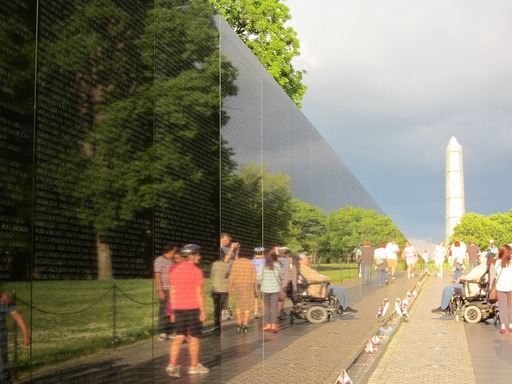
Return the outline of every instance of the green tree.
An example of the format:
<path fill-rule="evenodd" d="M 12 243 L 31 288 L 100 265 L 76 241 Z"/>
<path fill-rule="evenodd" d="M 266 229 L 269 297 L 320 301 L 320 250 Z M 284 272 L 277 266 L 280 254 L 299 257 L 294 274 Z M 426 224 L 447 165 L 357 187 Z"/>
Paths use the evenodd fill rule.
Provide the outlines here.
<path fill-rule="evenodd" d="M 302 82 L 303 76 L 307 71 L 295 69 L 292 64 L 292 59 L 300 55 L 300 42 L 294 29 L 285 25 L 291 18 L 289 7 L 285 6 L 282 0 L 210 0 L 222 16 L 284 90 L 297 106 L 301 107 L 301 103 L 306 91 L 306 87 Z"/>
<path fill-rule="evenodd" d="M 512 210 L 507 213 L 499 213 L 491 215 L 487 217 L 483 215 L 471 212 L 464 215 L 461 220 L 454 228 L 453 234 L 450 238 L 450 244 L 457 238 L 468 244 L 471 239 L 475 239 L 476 244 L 483 250 L 487 249 L 490 239 L 494 240 L 498 246 L 512 241 Z"/>
<path fill-rule="evenodd" d="M 391 220 L 391 219 L 385 216 L 377 215 L 375 211 L 361 208 L 345 207 L 337 211 L 332 211 L 327 220 L 328 241 L 329 245 L 330 258 L 346 257 L 352 253 L 361 244 L 363 240 L 369 240 L 374 245 L 381 241 L 387 242 L 390 238 L 395 238 L 398 244 L 403 244 L 406 240 L 405 238 Z"/>
<path fill-rule="evenodd" d="M 194 207 L 194 212 L 213 214 L 218 203 L 219 121 L 229 121 L 219 108 L 219 98 L 236 93 L 236 86 L 220 88 L 219 82 L 221 70 L 225 84 L 234 82 L 236 71 L 220 54 L 218 47 L 218 32 L 215 26 L 212 6 L 205 0 L 196 0 L 183 5 L 183 1 L 171 0 L 152 2 L 134 12 L 129 3 L 126 10 L 113 1 L 84 0 L 55 26 L 56 39 L 49 48 L 50 60 L 43 65 L 60 72 L 70 85 L 76 101 L 74 116 L 82 117 L 77 125 L 81 136 L 67 164 L 61 168 L 62 192 L 73 197 L 78 216 L 83 224 L 92 226 L 96 234 L 98 262 L 98 278 L 107 279 L 113 277 L 113 270 L 110 240 L 124 223 L 135 218 L 152 217 L 155 204 L 162 208 L 169 208 L 169 212 L 178 207 L 185 213 L 168 218 L 176 228 L 190 218 L 188 207 Z M 204 237 L 214 238 L 216 231 L 215 223 L 201 229 Z M 52 102 L 59 105 L 58 94 Z M 188 236 L 194 237 L 192 228 Z"/>

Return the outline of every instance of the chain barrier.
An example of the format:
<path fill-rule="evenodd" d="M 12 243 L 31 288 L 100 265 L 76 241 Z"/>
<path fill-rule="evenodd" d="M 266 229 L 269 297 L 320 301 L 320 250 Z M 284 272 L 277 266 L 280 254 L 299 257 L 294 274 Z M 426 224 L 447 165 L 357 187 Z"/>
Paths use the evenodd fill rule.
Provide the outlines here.
<path fill-rule="evenodd" d="M 31 309 L 48 315 L 63 316 L 67 316 L 76 315 L 88 311 L 106 298 L 112 292 L 113 325 L 112 323 L 112 345 L 116 350 L 117 342 L 117 334 L 116 336 L 117 328 L 117 297 L 116 292 L 118 292 L 130 301 L 136 304 L 146 306 L 155 305 L 155 303 L 149 302 L 147 303 L 136 300 L 134 297 L 129 295 L 117 286 L 115 282 L 114 282 L 111 287 L 107 288 L 104 294 L 93 303 L 79 310 L 68 312 L 55 312 L 43 309 L 32 304 L 18 297 L 15 290 L 13 293 L 13 304 L 16 305 L 18 301 L 24 305 Z M 13 366 L 18 368 L 18 357 L 16 353 L 18 349 L 17 330 L 15 325 L 13 338 L 14 348 L 14 354 L 13 358 L 14 362 Z M 14 378 L 17 378 L 17 369 L 13 369 L 13 374 Z"/>

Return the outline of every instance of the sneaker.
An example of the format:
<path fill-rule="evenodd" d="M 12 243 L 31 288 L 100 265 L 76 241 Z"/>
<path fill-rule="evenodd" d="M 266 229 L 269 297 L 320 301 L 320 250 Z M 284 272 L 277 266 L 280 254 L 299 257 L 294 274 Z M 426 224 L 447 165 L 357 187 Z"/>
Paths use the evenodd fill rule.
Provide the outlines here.
<path fill-rule="evenodd" d="M 160 340 L 158 341 L 163 341 L 168 340 L 168 335 L 165 333 L 161 333 L 163 334 L 160 334 L 158 338 Z"/>
<path fill-rule="evenodd" d="M 189 372 L 188 370 L 189 375 L 200 374 L 204 374 L 209 373 L 209 369 L 203 366 L 202 364 L 198 363 L 199 364 L 195 367 L 189 367 Z"/>
<path fill-rule="evenodd" d="M 411 277 L 414 278 L 415 276 L 414 272 L 412 275 L 411 273 Z"/>
<path fill-rule="evenodd" d="M 179 378 L 180 376 L 180 375 L 179 371 L 181 366 L 177 366 L 172 364 L 169 364 L 166 369 L 166 371 L 167 375 L 171 377 L 175 377 Z"/>
<path fill-rule="evenodd" d="M 444 314 L 447 312 L 443 309 L 444 308 L 438 307 L 430 311 L 433 313 L 439 313 Z"/>
<path fill-rule="evenodd" d="M 359 278 L 363 277 L 362 276 L 361 272 L 360 274 L 359 272 Z"/>
<path fill-rule="evenodd" d="M 348 306 L 342 310 L 344 311 L 342 312 L 354 313 L 358 313 L 358 310 L 355 309 Z"/>

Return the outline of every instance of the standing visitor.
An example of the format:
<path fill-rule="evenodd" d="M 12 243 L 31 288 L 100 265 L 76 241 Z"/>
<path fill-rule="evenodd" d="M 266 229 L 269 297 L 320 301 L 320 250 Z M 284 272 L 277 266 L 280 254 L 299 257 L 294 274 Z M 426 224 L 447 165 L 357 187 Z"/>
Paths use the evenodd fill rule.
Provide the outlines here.
<path fill-rule="evenodd" d="M 362 285 L 371 285 L 371 275 L 372 271 L 373 259 L 375 248 L 371 246 L 371 242 L 367 240 L 362 242 L 362 247 L 360 248 L 361 254 L 360 258 L 362 275 Z"/>
<path fill-rule="evenodd" d="M 240 247 L 240 243 L 236 242 L 231 242 L 232 239 L 230 234 L 223 232 L 225 233 L 221 233 L 220 238 L 219 259 L 222 260 L 226 255 L 229 263 L 230 269 L 233 263 L 238 258 L 238 254 Z M 229 276 L 229 270 L 228 272 L 227 279 Z"/>
<path fill-rule="evenodd" d="M 445 245 L 444 241 L 440 241 L 438 245 L 435 247 L 433 255 L 437 271 L 438 271 L 437 276 L 438 277 L 442 278 L 443 276 L 443 265 L 445 261 L 448 251 Z"/>
<path fill-rule="evenodd" d="M 226 316 L 227 312 L 226 307 L 229 295 L 228 294 L 228 286 L 229 280 L 227 276 L 230 268 L 229 261 L 229 255 L 224 255 L 221 260 L 217 260 L 212 264 L 211 275 L 211 280 L 212 284 L 211 291 L 211 296 L 213 300 L 214 310 L 214 334 L 220 335 L 221 329 L 221 314 Z"/>
<path fill-rule="evenodd" d="M 431 273 L 429 271 L 428 262 L 429 264 L 429 257 L 428 250 L 425 249 L 422 255 L 422 258 L 425 264 L 424 273 L 422 274 L 427 275 L 431 275 Z"/>
<path fill-rule="evenodd" d="M 376 267 L 378 275 L 378 285 L 388 284 L 388 275 L 387 270 L 388 266 L 387 264 L 385 248 L 386 244 L 384 242 L 380 242 L 377 249 L 375 249 L 374 254 L 374 260 Z"/>
<path fill-rule="evenodd" d="M 265 248 L 260 246 L 261 247 L 256 247 L 254 250 L 254 256 L 252 260 L 253 263 L 257 274 L 265 262 L 264 255 Z M 257 295 L 254 300 L 254 317 L 255 319 L 259 318 L 259 306 L 258 304 L 259 300 L 258 295 Z M 260 296 L 261 294 L 261 287 L 259 283 L 258 284 L 258 290 Z M 262 308 L 262 312 L 264 312 L 264 305 L 263 301 L 261 302 Z"/>
<path fill-rule="evenodd" d="M 389 272 L 391 276 L 391 281 L 395 280 L 395 276 L 396 270 L 398 266 L 398 254 L 400 251 L 398 246 L 396 243 L 395 239 L 391 239 L 389 243 L 387 244 L 385 249 L 387 262 L 388 264 Z"/>
<path fill-rule="evenodd" d="M 470 265 L 470 269 L 472 269 L 479 265 L 479 260 L 480 250 L 479 246 L 475 244 L 475 239 L 471 239 L 470 241 L 470 245 L 467 247 L 467 251 L 468 259 Z"/>
<path fill-rule="evenodd" d="M 286 298 L 290 297 L 294 297 L 297 291 L 297 268 L 293 265 L 292 260 L 290 257 L 290 250 L 286 247 L 281 247 L 278 251 L 279 255 L 283 255 L 285 260 L 282 264 L 284 272 L 281 287 L 283 294 L 284 299 L 282 300 L 280 299 L 278 303 L 278 319 L 280 320 L 284 317 L 284 313 L 283 309 Z"/>
<path fill-rule="evenodd" d="M 408 278 L 415 277 L 414 273 L 415 267 L 415 265 L 417 261 L 417 253 L 414 247 L 408 242 L 406 242 L 405 245 L 403 252 L 407 270 L 407 276 Z"/>
<path fill-rule="evenodd" d="M 167 313 L 167 309 L 169 304 L 169 269 L 174 263 L 173 259 L 178 247 L 172 247 L 165 253 L 155 259 L 154 264 L 154 275 L 156 287 L 159 298 L 159 309 L 158 326 L 159 340 L 162 341 L 167 340 L 170 336 L 172 332 L 171 326 L 172 324 Z"/>
<path fill-rule="evenodd" d="M 240 256 L 233 264 L 229 280 L 228 292 L 230 296 L 234 292 L 236 300 L 235 304 L 236 308 L 237 326 L 237 332 L 248 333 L 248 324 L 251 310 L 254 304 L 254 300 L 258 297 L 258 286 L 256 276 L 256 270 L 253 263 L 244 256 Z"/>
<path fill-rule="evenodd" d="M 261 284 L 261 289 L 263 297 L 265 311 L 264 312 L 265 325 L 263 328 L 264 331 L 268 331 L 276 333 L 280 330 L 277 325 L 278 309 L 278 304 L 281 288 L 281 282 L 284 272 L 280 264 L 277 260 L 277 253 L 274 251 L 265 254 L 265 261 L 257 276 L 259 284 Z"/>
<path fill-rule="evenodd" d="M 509 332 L 512 332 L 512 282 L 511 248 L 509 245 L 503 245 L 499 248 L 497 257 L 490 269 L 490 277 L 491 287 L 494 280 L 496 279 L 496 288 L 498 296 L 499 316 L 501 324 L 500 333 L 505 333 L 506 328 L 508 328 Z"/>
<path fill-rule="evenodd" d="M 171 319 L 175 324 L 176 336 L 172 342 L 170 349 L 170 359 L 168 367 L 166 369 L 167 374 L 172 377 L 180 377 L 180 366 L 177 365 L 182 343 L 188 334 L 188 340 L 190 360 L 190 366 L 188 370 L 188 375 L 203 374 L 209 373 L 209 369 L 200 364 L 198 360 L 200 346 L 199 341 L 202 331 L 202 324 L 206 318 L 204 294 L 204 283 L 202 271 L 196 267 L 201 258 L 200 252 L 201 248 L 196 244 L 187 244 L 181 248 L 180 253 L 183 258 L 182 263 L 174 269 L 170 276 L 170 298 L 173 313 Z"/>

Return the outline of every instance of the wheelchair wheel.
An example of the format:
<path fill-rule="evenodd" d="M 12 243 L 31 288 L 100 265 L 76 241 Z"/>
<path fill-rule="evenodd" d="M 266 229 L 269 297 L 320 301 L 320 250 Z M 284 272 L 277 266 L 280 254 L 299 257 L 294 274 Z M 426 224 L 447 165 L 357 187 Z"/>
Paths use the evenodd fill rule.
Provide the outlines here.
<path fill-rule="evenodd" d="M 481 309 L 474 305 L 470 305 L 465 308 L 464 314 L 464 318 L 466 322 L 473 324 L 479 323 L 482 319 L 482 314 Z"/>
<path fill-rule="evenodd" d="M 327 318 L 328 314 L 327 310 L 323 307 L 319 306 L 313 306 L 308 309 L 308 310 L 306 314 L 306 317 L 309 322 L 314 323 L 320 323 L 324 322 Z"/>

